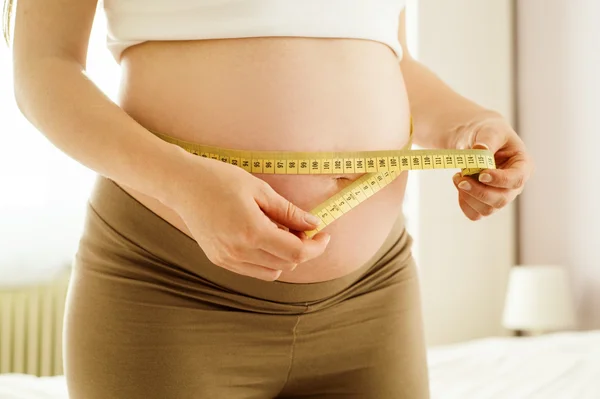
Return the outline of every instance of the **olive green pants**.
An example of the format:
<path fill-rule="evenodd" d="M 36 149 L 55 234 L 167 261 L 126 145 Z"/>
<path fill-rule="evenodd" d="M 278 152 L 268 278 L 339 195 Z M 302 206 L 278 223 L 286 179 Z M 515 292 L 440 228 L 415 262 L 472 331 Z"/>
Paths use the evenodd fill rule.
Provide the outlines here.
<path fill-rule="evenodd" d="M 302 284 L 267 282 L 236 274 L 210 263 L 196 242 L 150 211 L 110 180 L 99 178 L 92 196 L 68 294 L 64 341 L 65 367 L 70 399 L 256 399 L 289 398 L 422 399 L 429 398 L 426 356 L 423 335 L 418 277 L 410 250 L 412 241 L 400 219 L 387 240 L 367 264 L 348 276 L 322 283 Z"/>

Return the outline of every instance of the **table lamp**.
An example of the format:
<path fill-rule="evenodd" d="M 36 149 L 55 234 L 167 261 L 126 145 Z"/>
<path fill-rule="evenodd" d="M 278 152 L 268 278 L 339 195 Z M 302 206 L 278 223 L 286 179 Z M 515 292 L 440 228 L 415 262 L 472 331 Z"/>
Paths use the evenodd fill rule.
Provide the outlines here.
<path fill-rule="evenodd" d="M 574 327 L 576 323 L 574 304 L 568 274 L 564 267 L 556 265 L 519 265 L 512 268 L 510 272 L 502 323 L 504 327 L 514 331 L 516 335 L 537 335 L 547 332 L 562 330 Z"/>

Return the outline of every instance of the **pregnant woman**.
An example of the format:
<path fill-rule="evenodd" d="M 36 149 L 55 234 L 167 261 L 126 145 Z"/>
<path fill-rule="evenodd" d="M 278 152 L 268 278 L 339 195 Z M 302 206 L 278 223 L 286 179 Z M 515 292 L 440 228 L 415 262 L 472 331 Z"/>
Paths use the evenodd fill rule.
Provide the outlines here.
<path fill-rule="evenodd" d="M 98 0 L 20 0 L 11 6 L 15 18 L 13 42 L 15 93 L 20 110 L 57 148 L 98 173 L 70 284 L 64 335 L 66 375 L 71 399 L 298 398 L 422 399 L 429 396 L 418 281 L 401 210 L 406 183 L 406 173 L 311 238 L 302 233 L 318 227 L 309 210 L 359 178 L 361 174 L 297 175 L 253 174 L 237 166 L 197 156 L 160 138 L 156 133 L 198 144 L 241 150 L 322 152 L 402 149 L 411 141 L 426 148 L 487 148 L 494 154 L 498 168 L 473 177 L 454 176 L 461 210 L 474 221 L 503 207 L 519 194 L 533 169 L 523 143 L 503 117 L 455 93 L 409 54 L 405 45 L 404 0 L 105 0 L 109 48 L 122 71 L 119 99 L 114 104 L 86 76 L 86 51 Z"/>

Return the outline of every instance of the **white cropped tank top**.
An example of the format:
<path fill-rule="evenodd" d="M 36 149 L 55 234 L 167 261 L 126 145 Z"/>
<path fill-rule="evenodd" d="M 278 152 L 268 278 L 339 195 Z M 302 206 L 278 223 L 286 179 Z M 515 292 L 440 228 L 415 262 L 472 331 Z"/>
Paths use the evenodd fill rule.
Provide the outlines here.
<path fill-rule="evenodd" d="M 276 36 L 367 39 L 384 43 L 401 59 L 402 49 L 398 41 L 398 20 L 407 0 L 103 0 L 108 29 L 107 44 L 114 58 L 120 62 L 122 52 L 129 47 L 146 41 L 215 39 Z"/>

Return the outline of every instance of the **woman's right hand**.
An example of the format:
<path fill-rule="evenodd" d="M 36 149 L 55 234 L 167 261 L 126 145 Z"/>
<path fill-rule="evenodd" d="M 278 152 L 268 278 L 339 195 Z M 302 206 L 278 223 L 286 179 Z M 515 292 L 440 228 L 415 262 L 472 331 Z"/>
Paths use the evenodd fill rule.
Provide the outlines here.
<path fill-rule="evenodd" d="M 326 233 L 320 233 L 309 239 L 301 234 L 297 235 L 280 227 L 285 227 L 293 231 L 306 231 L 315 229 L 319 220 L 309 213 L 295 206 L 272 189 L 269 184 L 238 167 L 214 160 L 192 156 L 188 160 L 185 175 L 185 182 L 178 182 L 175 191 L 168 196 L 173 199 L 169 205 L 177 212 L 186 224 L 191 233 L 211 262 L 236 273 L 269 281 L 277 280 L 283 271 L 291 271 L 299 264 L 315 258 L 323 253 L 331 237 Z"/>

